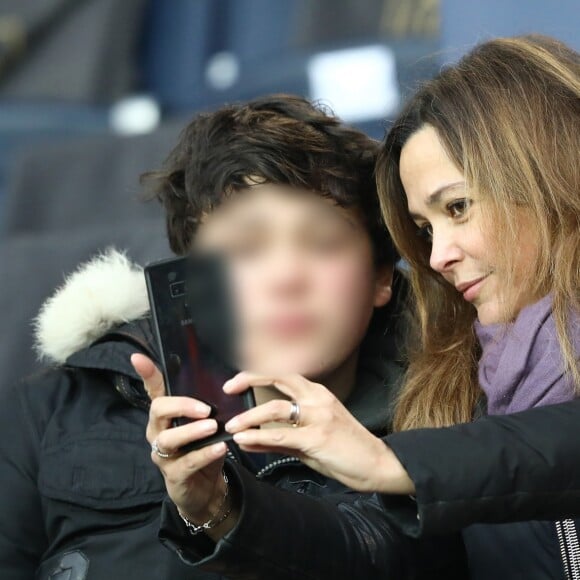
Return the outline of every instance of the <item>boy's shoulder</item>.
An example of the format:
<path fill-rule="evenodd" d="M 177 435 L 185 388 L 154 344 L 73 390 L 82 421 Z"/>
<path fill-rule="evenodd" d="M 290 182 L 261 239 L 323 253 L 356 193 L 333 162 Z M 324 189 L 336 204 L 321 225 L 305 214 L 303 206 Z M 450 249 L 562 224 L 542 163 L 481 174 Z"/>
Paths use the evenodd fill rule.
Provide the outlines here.
<path fill-rule="evenodd" d="M 140 381 L 130 363 L 130 355 L 139 351 L 157 360 L 148 312 L 147 292 L 142 269 L 131 263 L 124 254 L 113 250 L 108 251 L 80 266 L 44 304 L 34 323 L 36 350 L 45 367 L 41 370 L 29 375 L 24 368 L 21 381 L 2 388 L 2 399 L 8 404 L 23 404 L 29 414 L 40 417 L 64 405 L 74 398 L 90 401 L 100 396 L 106 398 L 122 396 L 132 405 L 144 407 L 147 403 L 140 385 Z"/>
<path fill-rule="evenodd" d="M 115 409 L 116 414 L 124 414 L 148 410 L 149 400 L 140 380 L 129 361 L 134 352 L 141 352 L 155 359 L 155 352 L 151 344 L 149 319 L 144 318 L 139 320 L 117 326 L 109 331 L 93 344 L 75 352 L 62 363 L 51 363 L 35 373 L 25 376 L 14 384 L 3 390 L 1 398 L 6 406 L 21 410 L 30 421 L 38 426 L 50 420 L 56 414 L 63 418 L 70 415 L 82 415 L 88 413 L 95 417 L 101 413 L 106 414 L 108 408 Z M 120 400 L 126 404 L 119 405 Z"/>

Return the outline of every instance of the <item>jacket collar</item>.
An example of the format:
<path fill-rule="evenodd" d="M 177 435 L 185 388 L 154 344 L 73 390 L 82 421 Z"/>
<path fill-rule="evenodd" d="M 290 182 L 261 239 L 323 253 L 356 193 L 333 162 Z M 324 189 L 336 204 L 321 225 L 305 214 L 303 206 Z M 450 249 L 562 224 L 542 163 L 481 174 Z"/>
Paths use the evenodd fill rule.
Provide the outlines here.
<path fill-rule="evenodd" d="M 149 318 L 143 318 L 138 320 L 121 325 L 115 328 L 86 348 L 76 352 L 67 358 L 65 365 L 74 367 L 105 370 L 123 374 L 133 379 L 140 381 L 130 362 L 130 356 L 136 352 L 144 353 L 158 363 L 159 357 Z"/>

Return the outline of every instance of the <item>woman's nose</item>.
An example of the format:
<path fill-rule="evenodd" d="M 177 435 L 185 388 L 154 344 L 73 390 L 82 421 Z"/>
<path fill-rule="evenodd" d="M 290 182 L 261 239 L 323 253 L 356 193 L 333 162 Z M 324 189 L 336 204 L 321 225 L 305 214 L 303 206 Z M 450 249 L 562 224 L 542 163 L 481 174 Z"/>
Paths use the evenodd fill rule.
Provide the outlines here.
<path fill-rule="evenodd" d="M 434 229 L 432 237 L 432 244 L 430 258 L 430 265 L 432 269 L 442 274 L 449 271 L 457 262 L 461 260 L 463 254 L 459 245 L 452 232 L 438 230 Z"/>

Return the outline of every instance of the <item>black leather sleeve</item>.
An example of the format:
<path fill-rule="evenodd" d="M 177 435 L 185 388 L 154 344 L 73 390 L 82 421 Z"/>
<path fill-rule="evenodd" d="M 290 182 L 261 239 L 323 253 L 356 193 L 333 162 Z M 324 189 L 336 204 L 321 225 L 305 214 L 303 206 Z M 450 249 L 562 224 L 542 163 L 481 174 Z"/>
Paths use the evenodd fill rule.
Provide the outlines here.
<path fill-rule="evenodd" d="M 202 534 L 195 536 L 189 534 L 171 503 L 166 501 L 163 510 L 160 537 L 165 544 L 179 554 L 183 561 L 207 571 L 215 572 L 233 579 L 260 578 L 272 580 L 321 579 L 345 580 L 355 578 L 439 578 L 444 579 L 465 578 L 463 548 L 457 536 L 419 542 L 408 538 L 395 531 L 384 516 L 378 497 L 347 494 L 318 499 L 279 489 L 271 485 L 257 481 L 248 471 L 230 466 L 230 481 L 241 503 L 242 509 L 237 526 L 216 545 Z"/>
<path fill-rule="evenodd" d="M 385 440 L 407 470 L 416 487 L 416 503 L 408 498 L 383 495 L 382 500 L 391 521 L 400 529 L 414 538 L 423 534 L 452 532 L 474 523 L 504 523 L 518 521 L 580 517 L 580 399 L 569 403 L 542 407 L 511 415 L 485 417 L 474 422 L 446 428 L 413 430 L 390 435 Z"/>

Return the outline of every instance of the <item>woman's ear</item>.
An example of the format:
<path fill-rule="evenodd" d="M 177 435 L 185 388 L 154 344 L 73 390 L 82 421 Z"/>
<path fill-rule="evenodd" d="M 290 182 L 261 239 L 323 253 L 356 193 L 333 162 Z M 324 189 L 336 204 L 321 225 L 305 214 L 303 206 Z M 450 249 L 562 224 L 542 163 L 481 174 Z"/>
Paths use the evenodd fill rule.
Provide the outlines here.
<path fill-rule="evenodd" d="M 393 268 L 392 266 L 382 266 L 377 269 L 376 274 L 375 283 L 374 304 L 373 302 L 374 307 L 381 307 L 386 305 L 391 300 L 392 296 Z"/>

